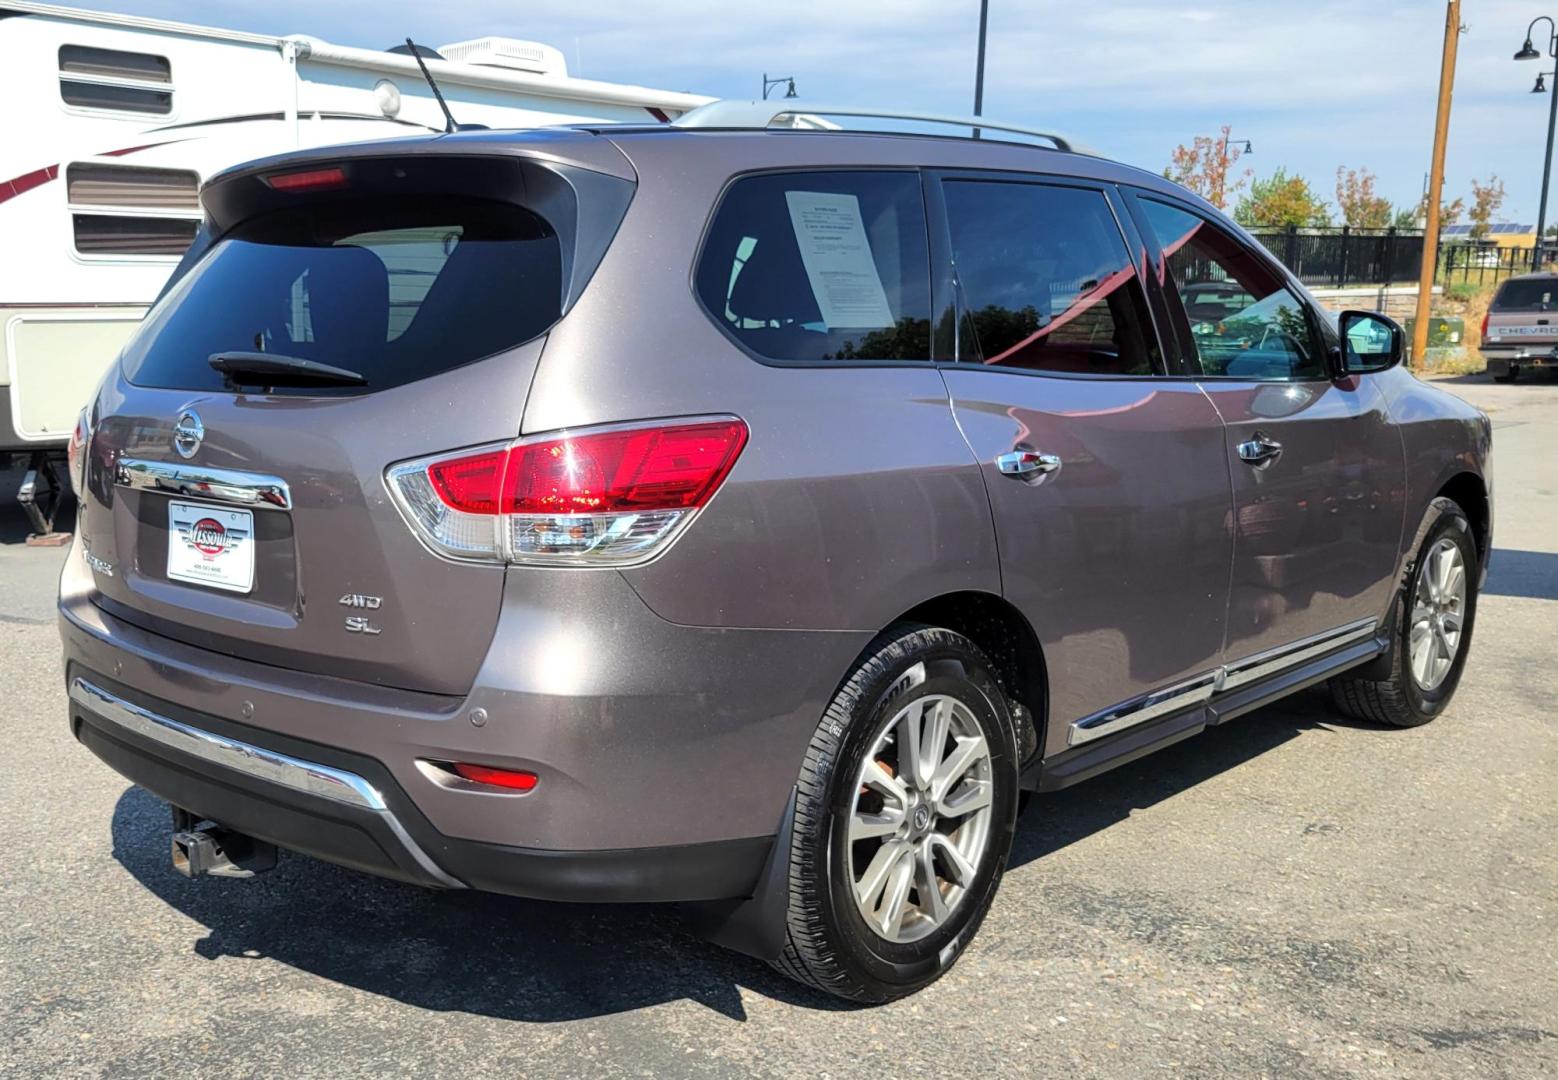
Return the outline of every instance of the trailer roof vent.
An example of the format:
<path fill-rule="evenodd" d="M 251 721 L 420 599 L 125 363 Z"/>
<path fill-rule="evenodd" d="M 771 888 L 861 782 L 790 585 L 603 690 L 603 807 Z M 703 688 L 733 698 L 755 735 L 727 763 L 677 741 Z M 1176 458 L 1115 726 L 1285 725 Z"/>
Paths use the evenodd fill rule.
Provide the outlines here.
<path fill-rule="evenodd" d="M 493 36 L 480 38 L 438 46 L 438 52 L 448 61 L 503 68 L 541 75 L 560 77 L 567 77 L 566 62 L 561 50 L 543 43 Z"/>

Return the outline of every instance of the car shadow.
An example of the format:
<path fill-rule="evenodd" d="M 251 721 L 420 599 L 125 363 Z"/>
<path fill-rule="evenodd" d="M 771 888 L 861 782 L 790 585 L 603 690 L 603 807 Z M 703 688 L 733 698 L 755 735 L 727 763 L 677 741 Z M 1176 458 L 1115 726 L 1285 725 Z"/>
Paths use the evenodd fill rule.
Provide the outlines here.
<path fill-rule="evenodd" d="M 546 903 L 472 892 L 438 892 L 392 882 L 287 853 L 276 870 L 252 881 L 186 880 L 171 868 L 168 851 L 170 824 L 168 806 L 139 787 L 129 787 L 118 800 L 112 822 L 113 856 L 144 888 L 207 929 L 193 950 L 207 960 L 226 964 L 266 957 L 320 977 L 424 1009 L 465 1012 L 499 1019 L 538 1023 L 614 1014 L 687 998 L 735 1021 L 746 1020 L 741 989 L 812 1010 L 847 1010 L 856 1006 L 804 989 L 756 961 L 707 944 L 686 931 L 676 908 L 663 905 L 594 905 Z M 1346 725 L 1317 695 L 1299 696 L 1078 786 L 1033 800 L 1020 823 L 1011 865 L 1023 865 L 1109 827 L 1142 807 L 1166 799 L 1314 729 Z"/>
<path fill-rule="evenodd" d="M 1305 691 L 1227 724 L 1215 727 L 1078 785 L 1034 798 L 1020 821 L 1008 867 L 1015 868 L 1044 857 L 1128 818 L 1131 814 L 1186 791 L 1211 778 L 1244 764 L 1306 733 L 1342 728 L 1373 729 L 1339 714 L 1323 687 Z"/>
<path fill-rule="evenodd" d="M 1481 593 L 1537 599 L 1558 599 L 1558 553 L 1500 549 L 1494 548 L 1488 566 L 1488 577 Z"/>

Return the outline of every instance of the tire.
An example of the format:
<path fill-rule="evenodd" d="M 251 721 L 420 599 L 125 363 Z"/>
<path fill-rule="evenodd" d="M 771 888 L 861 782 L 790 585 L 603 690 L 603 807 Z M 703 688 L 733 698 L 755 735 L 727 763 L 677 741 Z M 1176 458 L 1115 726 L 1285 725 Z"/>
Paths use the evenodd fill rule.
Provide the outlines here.
<path fill-rule="evenodd" d="M 1494 382 L 1507 384 L 1517 381 L 1519 374 L 1518 369 L 1511 367 L 1507 374 L 1492 376 Z"/>
<path fill-rule="evenodd" d="M 1329 681 L 1334 703 L 1339 710 L 1356 719 L 1397 727 L 1415 727 L 1429 722 L 1446 709 L 1456 690 L 1470 649 L 1475 619 L 1480 562 L 1473 531 L 1462 509 L 1450 499 L 1435 498 L 1419 533 L 1421 540 L 1394 604 L 1390 650 L 1377 661 L 1361 670 L 1367 674 L 1344 674 Z M 1414 668 L 1413 641 L 1418 606 L 1416 602 L 1425 583 L 1442 564 L 1437 560 L 1440 553 L 1447 555 L 1450 547 L 1459 555 L 1463 586 L 1459 608 L 1459 630 L 1449 664 L 1441 671 L 1429 668 L 1426 681 Z M 1429 641 L 1437 640 L 1429 616 Z"/>
<path fill-rule="evenodd" d="M 811 740 L 798 782 L 791 848 L 785 947 L 774 966 L 803 984 L 858 1003 L 882 1003 L 910 994 L 937 979 L 967 947 L 993 901 L 1010 851 L 1017 809 L 1016 741 L 1010 709 L 984 655 L 968 638 L 943 628 L 900 623 L 878 637 L 829 705 Z M 915 769 L 907 742 L 911 723 L 922 739 L 935 729 L 943 737 L 928 762 L 942 761 L 951 780 L 937 796 L 919 789 L 928 765 Z M 857 902 L 855 882 L 879 878 L 878 858 L 891 863 L 877 901 Z M 896 832 L 849 841 L 856 809 L 876 828 L 897 817 Z M 988 754 L 960 773 L 953 759 L 976 753 L 979 738 Z M 937 906 L 924 884 L 926 873 L 936 876 L 935 890 L 944 907 L 938 920 L 929 911 Z M 962 880 L 956 882 L 949 847 L 964 846 Z M 982 838 L 978 855 L 970 861 L 973 841 Z M 947 729 L 935 728 L 936 717 L 946 717 Z M 912 882 L 895 891 L 901 873 Z M 894 910 L 903 913 L 892 931 Z"/>

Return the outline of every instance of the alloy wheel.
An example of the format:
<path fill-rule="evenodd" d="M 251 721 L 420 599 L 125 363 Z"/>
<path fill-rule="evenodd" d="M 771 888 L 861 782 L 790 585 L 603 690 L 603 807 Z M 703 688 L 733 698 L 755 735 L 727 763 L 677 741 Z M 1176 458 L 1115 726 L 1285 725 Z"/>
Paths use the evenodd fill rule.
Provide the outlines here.
<path fill-rule="evenodd" d="M 1408 641 L 1411 673 L 1420 690 L 1433 691 L 1444 681 L 1453 665 L 1461 643 L 1467 599 L 1466 566 L 1459 547 L 1450 537 L 1443 537 L 1428 552 L 1419 571 L 1414 592 Z"/>
<path fill-rule="evenodd" d="M 988 744 L 970 709 L 951 695 L 930 695 L 914 700 L 895 713 L 877 733 L 858 775 L 848 822 L 847 861 L 850 888 L 860 914 L 877 935 L 898 944 L 920 939 L 946 923 L 972 886 L 990 838 L 994 771 Z"/>

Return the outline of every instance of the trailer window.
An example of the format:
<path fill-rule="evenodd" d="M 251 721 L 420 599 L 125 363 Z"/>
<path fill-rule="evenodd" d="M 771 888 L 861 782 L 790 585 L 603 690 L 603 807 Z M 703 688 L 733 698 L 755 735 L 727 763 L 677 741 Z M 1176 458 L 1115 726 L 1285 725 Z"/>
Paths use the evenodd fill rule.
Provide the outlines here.
<path fill-rule="evenodd" d="M 66 166 L 67 200 L 74 206 L 96 206 L 154 210 L 199 210 L 199 175 L 191 170 L 159 168 L 113 164 L 78 162 Z"/>
<path fill-rule="evenodd" d="M 171 113 L 173 102 L 171 66 L 167 58 L 159 55 L 65 44 L 59 51 L 60 94 L 65 104 L 77 107 L 139 114 L 164 115 Z"/>
<path fill-rule="evenodd" d="M 75 248 L 79 254 L 106 256 L 141 255 L 180 257 L 193 240 L 200 221 L 196 218 L 171 218 L 148 216 L 73 214 Z"/>

